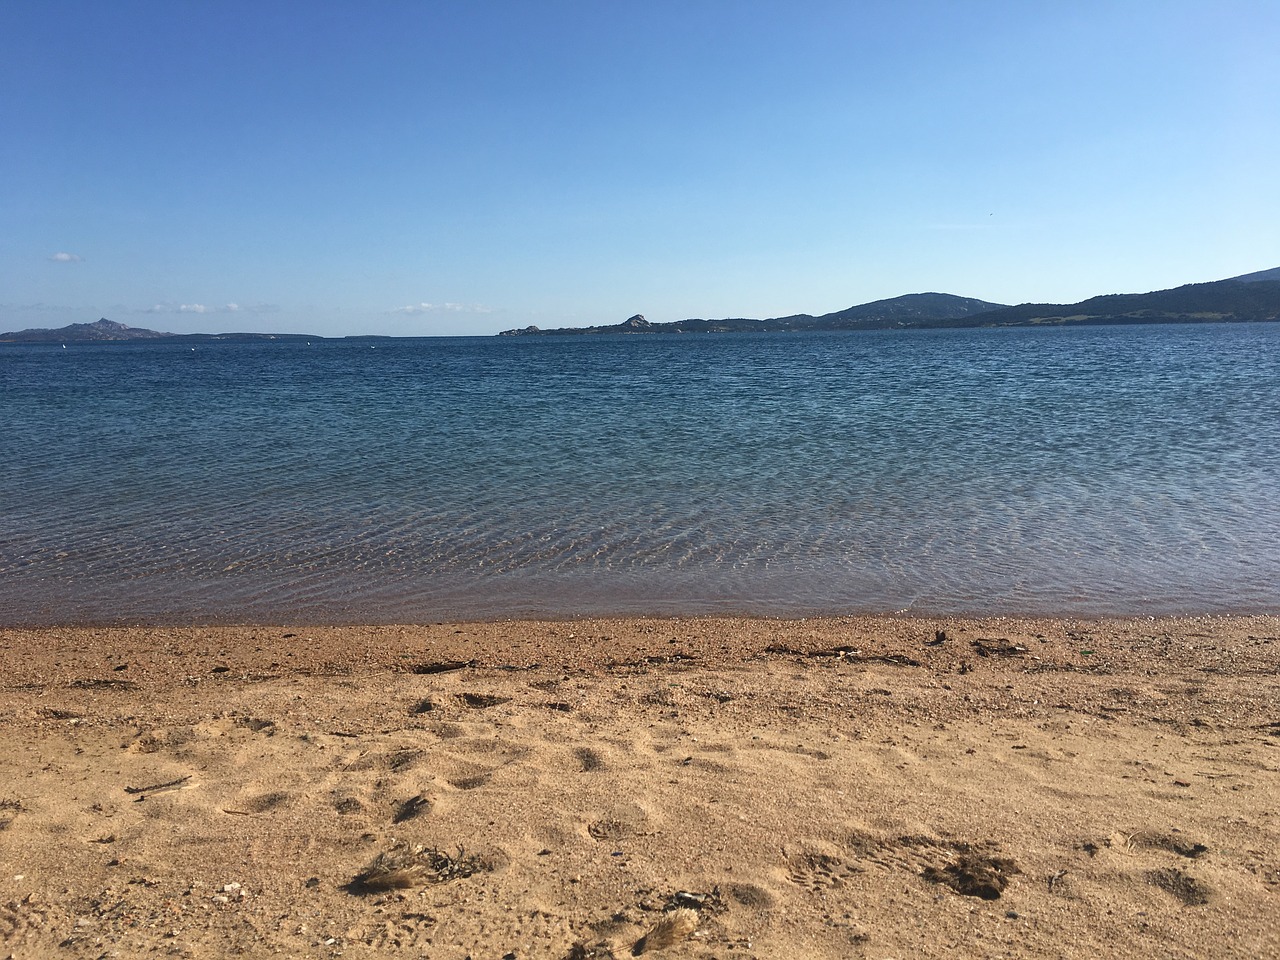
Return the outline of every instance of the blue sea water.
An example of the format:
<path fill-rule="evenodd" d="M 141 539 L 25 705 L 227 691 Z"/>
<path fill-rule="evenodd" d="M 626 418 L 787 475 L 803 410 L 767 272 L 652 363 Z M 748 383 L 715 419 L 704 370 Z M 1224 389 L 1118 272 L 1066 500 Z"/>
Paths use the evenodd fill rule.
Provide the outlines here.
<path fill-rule="evenodd" d="M 1280 324 L 814 334 L 369 340 L 295 342 L 0 345 L 0 622 L 382 622 L 538 615 L 725 612 L 778 615 L 879 611 L 1119 614 L 1280 610 Z"/>

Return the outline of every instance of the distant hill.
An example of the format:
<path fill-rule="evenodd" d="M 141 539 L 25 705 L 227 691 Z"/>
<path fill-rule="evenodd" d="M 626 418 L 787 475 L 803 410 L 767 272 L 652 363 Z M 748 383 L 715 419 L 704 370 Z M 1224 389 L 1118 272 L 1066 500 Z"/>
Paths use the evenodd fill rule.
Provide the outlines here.
<path fill-rule="evenodd" d="M 860 329 L 902 325 L 917 325 L 921 323 L 967 318 L 1002 308 L 1002 304 L 947 294 L 933 293 L 922 293 L 902 296 L 855 306 L 815 318 L 815 328 L 828 329 Z"/>
<path fill-rule="evenodd" d="M 306 334 L 232 333 L 214 334 L 176 334 L 132 327 L 103 318 L 93 323 L 78 323 L 55 329 L 44 329 L 38 328 L 0 334 L 0 342 L 51 343 L 84 342 L 106 342 L 150 340 L 220 341 L 266 340 L 316 340 L 325 338 Z"/>
<path fill-rule="evenodd" d="M 940 326 L 1113 325 L 1148 323 L 1262 322 L 1280 320 L 1280 281 L 1230 279 L 1210 283 L 1194 284 L 1143 294 L 1119 294 L 1099 296 L 1073 304 L 1024 304 L 936 324 Z"/>
<path fill-rule="evenodd" d="M 1280 267 L 1279 267 L 1230 278 L 1238 282 L 1280 282 Z"/>
<path fill-rule="evenodd" d="M 148 340 L 168 337 L 173 335 L 146 329 L 135 328 L 103 318 L 93 323 L 76 323 L 56 330 L 46 329 L 30 329 L 0 334 L 0 340 L 18 342 L 109 341 Z"/>
<path fill-rule="evenodd" d="M 967 327 L 1114 325 L 1149 323 L 1264 322 L 1280 320 L 1280 267 L 1216 282 L 1196 284 L 1142 294 L 1110 294 L 1071 304 L 1028 304 L 1005 306 L 980 300 L 939 293 L 913 294 L 864 304 L 816 317 L 805 314 L 762 320 L 739 318 L 716 320 L 694 319 L 652 324 L 639 314 L 617 325 L 542 330 L 536 327 L 504 331 L 500 336 L 542 336 L 667 333 L 770 332 Z"/>
<path fill-rule="evenodd" d="M 850 307 L 844 310 L 817 317 L 805 314 L 760 320 L 743 318 L 711 319 L 693 319 L 653 324 L 639 314 L 617 325 L 542 330 L 534 326 L 505 331 L 499 336 L 633 334 L 662 333 L 783 332 L 899 328 L 970 316 L 995 309 L 1002 305 L 980 300 L 939 293 L 924 293 L 903 296 Z"/>

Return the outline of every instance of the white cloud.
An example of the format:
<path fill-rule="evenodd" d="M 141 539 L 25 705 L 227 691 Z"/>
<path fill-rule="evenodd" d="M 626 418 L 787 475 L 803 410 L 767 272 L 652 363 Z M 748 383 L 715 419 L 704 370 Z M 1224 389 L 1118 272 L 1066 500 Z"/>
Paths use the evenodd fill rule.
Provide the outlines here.
<path fill-rule="evenodd" d="M 48 258 L 50 261 L 62 263 L 69 263 L 82 262 L 83 258 L 76 254 L 65 252 L 57 252 Z"/>
<path fill-rule="evenodd" d="M 259 314 L 277 312 L 280 308 L 275 304 L 261 303 L 247 305 L 236 302 L 229 302 L 221 306 L 213 306 L 197 303 L 175 303 L 170 301 L 157 303 L 138 312 L 148 314 L 166 314 L 181 313 L 202 314 L 247 313 Z"/>
<path fill-rule="evenodd" d="M 492 312 L 491 308 L 478 304 L 468 304 L 452 302 L 436 303 L 422 302 L 418 304 L 408 305 L 389 311 L 394 314 L 414 315 L 438 313 L 467 313 L 486 314 Z"/>

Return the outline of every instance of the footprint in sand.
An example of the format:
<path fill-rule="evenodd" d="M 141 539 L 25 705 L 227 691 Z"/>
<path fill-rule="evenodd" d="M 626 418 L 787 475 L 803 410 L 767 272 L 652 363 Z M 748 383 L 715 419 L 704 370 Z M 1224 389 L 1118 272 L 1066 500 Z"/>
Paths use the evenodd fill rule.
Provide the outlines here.
<path fill-rule="evenodd" d="M 777 898 L 769 891 L 762 887 L 747 883 L 728 884 L 726 889 L 730 898 L 737 903 L 748 908 L 761 911 L 772 909 L 777 904 Z"/>
<path fill-rule="evenodd" d="M 485 709 L 511 702 L 511 697 L 471 692 L 465 692 L 460 695 L 460 700 L 465 707 L 473 709 Z"/>
<path fill-rule="evenodd" d="M 448 750 L 433 751 L 429 759 L 432 770 L 437 771 L 445 782 L 458 790 L 472 790 L 485 786 L 501 770 L 511 768 L 530 753 L 530 748 L 493 738 L 468 737 L 451 741 Z M 528 783 L 537 781 L 537 770 L 522 766 L 516 776 Z"/>
<path fill-rule="evenodd" d="M 1160 851 L 1190 860 L 1197 860 L 1209 852 L 1208 846 L 1177 835 L 1178 831 L 1141 830 L 1131 833 L 1114 833 L 1099 844 L 1085 842 L 1080 848 L 1095 856 L 1102 846 L 1118 851 Z M 1145 870 L 1141 875 L 1145 882 L 1172 896 L 1187 906 L 1199 906 L 1210 902 L 1211 888 L 1179 866 L 1167 866 Z"/>
<path fill-rule="evenodd" d="M 594 821 L 588 825 L 587 830 L 589 835 L 597 841 L 614 840 L 621 839 L 631 833 L 628 827 L 614 820 L 607 820 Z"/>
<path fill-rule="evenodd" d="M 952 852 L 958 847 L 944 840 L 921 834 L 907 834 L 885 837 L 862 831 L 856 831 L 849 836 L 844 846 L 859 863 L 869 863 L 883 869 L 898 869 L 917 874 L 933 864 L 939 856 Z M 970 844 L 958 844 L 959 848 L 968 849 Z"/>
<path fill-rule="evenodd" d="M 246 716 L 223 717 L 199 723 L 184 729 L 190 731 L 193 737 L 204 739 L 210 739 L 243 733 L 271 736 L 276 733 L 276 722 L 265 718 Z"/>
<path fill-rule="evenodd" d="M 492 772 L 483 772 L 475 775 L 458 777 L 446 781 L 452 786 L 460 790 L 471 790 L 480 788 L 488 784 L 492 776 Z"/>
<path fill-rule="evenodd" d="M 1144 848 L 1164 850 L 1189 859 L 1196 859 L 1208 852 L 1209 848 L 1204 844 L 1196 842 L 1169 834 L 1151 831 L 1142 831 L 1132 835 L 1128 838 L 1127 845 Z"/>
<path fill-rule="evenodd" d="M 435 805 L 430 796 L 425 793 L 420 793 L 399 804 L 392 822 L 398 824 L 428 814 L 434 809 Z"/>
<path fill-rule="evenodd" d="M 19 815 L 27 810 L 24 805 L 20 800 L 9 798 L 0 798 L 0 831 L 7 829 Z"/>
<path fill-rule="evenodd" d="M 997 856 L 1000 846 L 993 841 L 973 842 L 940 838 L 921 834 L 905 834 L 895 837 L 881 837 L 862 831 L 855 831 L 845 844 L 858 860 L 874 864 L 883 869 L 900 869 L 917 875 L 930 882 L 945 885 L 960 894 L 990 900 L 998 899 L 1014 876 L 1021 872 L 1013 859 Z"/>
<path fill-rule="evenodd" d="M 928 881 L 945 885 L 962 895 L 975 897 L 985 900 L 994 900 L 999 898 L 1008 885 L 1012 876 L 1020 872 L 1013 860 L 982 855 L 970 852 L 961 854 L 953 860 L 942 865 L 926 867 L 921 876 Z"/>
<path fill-rule="evenodd" d="M 1144 875 L 1147 882 L 1173 896 L 1187 906 L 1197 906 L 1207 904 L 1210 898 L 1210 888 L 1201 881 L 1179 868 L 1163 868 L 1149 871 Z"/>
<path fill-rule="evenodd" d="M 253 794 L 240 800 L 236 805 L 236 809 L 249 813 L 261 814 L 284 806 L 290 802 L 292 797 L 289 793 L 281 791 L 274 791 L 265 793 Z"/>
<path fill-rule="evenodd" d="M 820 890 L 842 886 L 847 880 L 863 871 L 859 868 L 846 863 L 836 857 L 827 854 L 812 852 L 804 852 L 789 858 L 787 865 L 789 881 L 812 890 Z"/>
<path fill-rule="evenodd" d="M 452 752 L 432 756 L 430 763 L 430 768 L 440 781 L 457 790 L 473 790 L 485 786 L 492 778 L 495 768 L 468 760 Z"/>
<path fill-rule="evenodd" d="M 417 748 L 404 747 L 383 751 L 373 751 L 361 754 L 344 765 L 345 771 L 350 772 L 385 770 L 395 773 L 403 772 L 412 769 L 425 761 L 427 755 L 425 751 Z"/>
<path fill-rule="evenodd" d="M 349 937 L 381 950 L 405 950 L 416 949 L 425 946 L 436 923 L 435 918 L 425 913 L 409 912 L 394 920 L 388 920 L 366 929 L 356 929 L 349 932 Z"/>
<path fill-rule="evenodd" d="M 161 751 L 176 749 L 189 744 L 197 739 L 197 729 L 192 726 L 173 728 L 155 727 L 141 730 L 128 745 L 129 752 L 140 754 L 153 754 Z"/>
<path fill-rule="evenodd" d="M 25 941 L 43 931 L 47 925 L 47 914 L 34 895 L 28 895 L 20 900 L 12 900 L 0 906 L 0 943 L 11 944 Z"/>
<path fill-rule="evenodd" d="M 364 803 L 356 797 L 348 795 L 336 796 L 332 802 L 336 812 L 342 815 L 353 815 L 362 812 L 365 808 Z"/>
<path fill-rule="evenodd" d="M 616 809 L 608 815 L 587 825 L 587 832 L 596 841 L 614 841 L 641 834 L 651 827 L 651 817 L 648 811 L 638 804 L 630 804 Z"/>

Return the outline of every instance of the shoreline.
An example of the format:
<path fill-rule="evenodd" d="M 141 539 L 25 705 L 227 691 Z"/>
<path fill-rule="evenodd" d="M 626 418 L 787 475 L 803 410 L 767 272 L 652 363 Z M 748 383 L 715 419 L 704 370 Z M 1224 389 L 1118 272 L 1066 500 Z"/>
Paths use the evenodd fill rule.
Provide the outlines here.
<path fill-rule="evenodd" d="M 486 614 L 458 605 L 442 610 L 439 616 L 374 618 L 364 614 L 316 616 L 301 612 L 246 618 L 162 614 L 135 616 L 0 620 L 0 631 L 71 630 L 262 629 L 284 628 L 335 629 L 379 629 L 450 624 L 499 624 L 653 621 L 829 622 L 852 621 L 984 622 L 988 621 L 1099 622 L 1112 623 L 1152 621 L 1169 622 L 1198 619 L 1280 618 L 1280 607 L 1273 604 L 1211 608 L 1196 606 L 1151 610 L 1081 609 L 1057 608 L 1047 611 L 1019 608 L 908 608 L 789 609 L 775 613 L 760 612 L 749 607 L 713 606 L 677 607 L 674 603 L 669 611 L 656 607 L 566 611 L 527 610 Z"/>
<path fill-rule="evenodd" d="M 875 646 L 925 642 L 941 631 L 962 638 L 967 634 L 1002 633 L 1018 642 L 1059 640 L 1085 631 L 1115 638 L 1224 632 L 1236 634 L 1280 632 L 1280 613 L 1214 613 L 1112 616 L 932 615 L 909 613 L 870 614 L 779 617 L 735 615 L 582 616 L 443 620 L 426 623 L 320 623 L 301 621 L 230 623 L 153 622 L 0 625 L 0 659 L 10 659 L 15 639 L 24 638 L 19 658 L 45 653 L 51 640 L 87 664 L 106 643 L 144 655 L 164 638 L 182 637 L 217 644 L 225 657 L 247 657 L 246 642 L 253 642 L 253 654 L 272 653 L 287 640 L 317 643 L 337 654 L 359 648 L 371 666 L 394 669 L 396 658 L 408 658 L 428 649 L 490 666 L 507 657 L 586 669 L 601 669 L 620 656 L 669 655 L 668 646 L 678 643 L 682 656 L 720 665 L 767 654 L 783 637 L 799 651 L 810 652 L 825 645 L 859 642 Z M 609 636 L 609 648 L 593 644 L 594 638 Z"/>
<path fill-rule="evenodd" d="M 676 907 L 695 928 L 657 956 L 724 960 L 979 955 L 1086 958 L 1275 955 L 1280 947 L 1274 912 L 1280 896 L 1280 616 L 983 618 L 887 616 L 793 619 L 698 617 L 459 622 L 422 625 L 0 628 L 0 877 L 0 955 L 82 957 L 162 951 L 174 956 L 419 957 L 623 957 Z M 374 890 L 371 869 L 397 861 L 406 885 Z"/>

